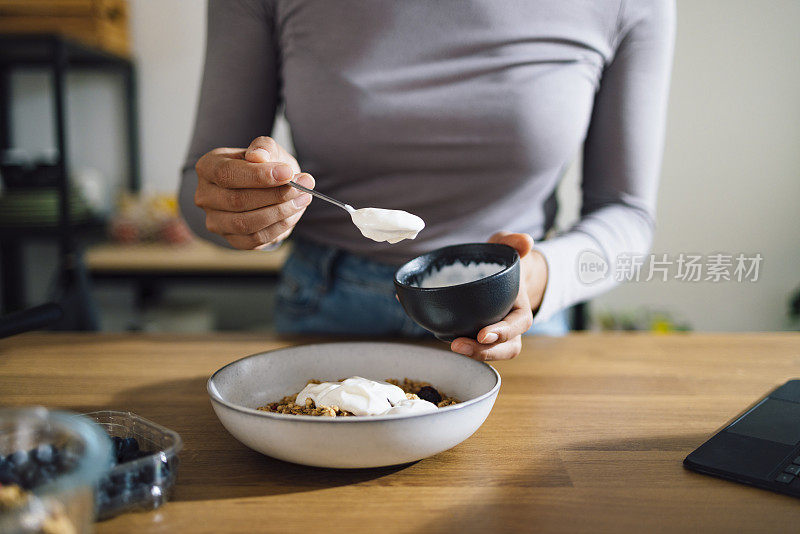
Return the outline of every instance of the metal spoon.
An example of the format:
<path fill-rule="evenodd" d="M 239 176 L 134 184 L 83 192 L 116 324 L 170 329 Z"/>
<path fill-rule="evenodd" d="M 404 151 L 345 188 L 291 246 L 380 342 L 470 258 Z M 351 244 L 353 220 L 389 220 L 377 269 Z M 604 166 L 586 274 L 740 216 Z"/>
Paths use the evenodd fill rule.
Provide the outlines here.
<path fill-rule="evenodd" d="M 364 208 L 357 210 L 351 206 L 323 194 L 300 185 L 290 180 L 289 185 L 335 205 L 347 211 L 351 218 L 353 223 L 365 237 L 378 241 L 386 241 L 392 245 L 404 239 L 414 239 L 418 233 L 424 228 L 424 221 L 418 217 L 399 210 L 385 210 L 377 208 Z M 395 214 L 395 220 L 387 220 L 385 215 L 381 221 L 381 214 L 393 214 L 391 213 L 406 215 L 406 226 L 398 225 Z M 412 219 L 412 225 L 408 225 L 408 218 Z"/>
<path fill-rule="evenodd" d="M 293 181 L 289 181 L 288 184 L 302 191 L 333 204 L 343 209 L 351 214 L 357 210 L 348 204 L 343 203 L 319 192 L 305 187 Z"/>

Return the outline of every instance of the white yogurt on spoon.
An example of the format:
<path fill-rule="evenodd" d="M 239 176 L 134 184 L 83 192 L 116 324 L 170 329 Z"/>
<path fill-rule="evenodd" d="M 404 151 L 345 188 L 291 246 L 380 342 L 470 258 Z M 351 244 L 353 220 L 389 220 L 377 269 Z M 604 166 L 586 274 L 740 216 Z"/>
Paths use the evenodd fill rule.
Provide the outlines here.
<path fill-rule="evenodd" d="M 425 226 L 424 222 L 420 217 L 404 211 L 378 208 L 367 208 L 355 209 L 348 205 L 348 210 L 354 223 L 365 237 L 379 242 L 384 241 L 393 244 L 405 239 L 414 239 Z"/>
<path fill-rule="evenodd" d="M 401 210 L 394 210 L 378 208 L 366 208 L 356 209 L 349 205 L 312 189 L 307 188 L 291 180 L 289 185 L 309 194 L 333 204 L 345 210 L 351 215 L 351 219 L 365 237 L 377 241 L 386 241 L 393 244 L 406 239 L 414 239 L 426 224 L 420 217 Z"/>

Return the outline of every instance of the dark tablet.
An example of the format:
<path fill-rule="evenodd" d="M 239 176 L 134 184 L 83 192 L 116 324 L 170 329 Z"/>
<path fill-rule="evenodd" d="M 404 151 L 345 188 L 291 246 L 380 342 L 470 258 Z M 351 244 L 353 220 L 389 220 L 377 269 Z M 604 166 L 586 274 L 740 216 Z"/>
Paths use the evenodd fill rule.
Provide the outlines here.
<path fill-rule="evenodd" d="M 790 380 L 767 395 L 684 459 L 684 466 L 695 471 L 800 497 L 800 407 L 800 380 Z"/>

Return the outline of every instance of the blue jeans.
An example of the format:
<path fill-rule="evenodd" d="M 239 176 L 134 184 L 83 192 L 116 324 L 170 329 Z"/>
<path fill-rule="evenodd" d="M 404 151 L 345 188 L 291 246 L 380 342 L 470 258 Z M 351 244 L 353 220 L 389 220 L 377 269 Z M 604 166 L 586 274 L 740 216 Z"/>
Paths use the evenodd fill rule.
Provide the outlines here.
<path fill-rule="evenodd" d="M 399 266 L 378 262 L 337 249 L 294 238 L 292 252 L 283 267 L 277 293 L 274 319 L 276 331 L 286 334 L 312 334 L 350 336 L 408 337 L 415 338 L 434 337 L 408 317 L 395 297 L 394 275 Z M 548 335 L 563 335 L 569 330 L 564 313 L 545 323 L 535 325 L 528 333 L 542 333 Z"/>

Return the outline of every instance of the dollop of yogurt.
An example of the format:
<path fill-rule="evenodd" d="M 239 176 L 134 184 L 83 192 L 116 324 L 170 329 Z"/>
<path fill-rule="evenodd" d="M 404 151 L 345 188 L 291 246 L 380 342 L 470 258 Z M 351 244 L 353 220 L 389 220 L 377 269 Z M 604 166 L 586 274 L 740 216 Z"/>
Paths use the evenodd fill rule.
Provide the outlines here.
<path fill-rule="evenodd" d="M 414 239 L 425 226 L 424 222 L 420 217 L 404 211 L 370 207 L 358 209 L 349 209 L 352 220 L 364 236 L 375 241 L 386 241 L 393 244 L 405 239 Z"/>
<path fill-rule="evenodd" d="M 395 403 L 384 415 L 401 414 L 422 413 L 434 411 L 438 411 L 438 407 L 434 404 L 428 401 L 421 399 L 409 399 L 407 398 Z"/>
<path fill-rule="evenodd" d="M 375 381 L 355 376 L 339 382 L 326 382 L 318 384 L 309 384 L 298 394 L 295 402 L 301 405 L 305 404 L 306 399 L 311 399 L 317 407 L 324 407 L 337 406 L 342 410 L 350 412 L 357 416 L 419 413 L 438 410 L 436 404 L 420 399 L 408 399 L 405 392 L 399 387 L 382 381 Z"/>

